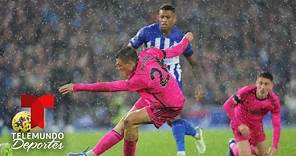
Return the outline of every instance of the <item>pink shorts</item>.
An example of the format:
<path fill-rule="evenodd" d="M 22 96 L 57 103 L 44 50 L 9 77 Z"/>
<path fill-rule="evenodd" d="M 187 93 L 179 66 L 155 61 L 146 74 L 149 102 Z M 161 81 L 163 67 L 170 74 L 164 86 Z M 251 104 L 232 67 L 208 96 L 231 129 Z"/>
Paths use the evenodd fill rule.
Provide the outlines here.
<path fill-rule="evenodd" d="M 141 109 L 147 106 L 149 106 L 150 101 L 149 103 L 149 101 L 145 101 L 141 96 L 135 103 L 134 105 L 136 109 Z"/>
<path fill-rule="evenodd" d="M 155 100 L 152 102 L 151 102 L 146 99 L 141 98 L 135 103 L 135 107 L 138 109 L 140 109 L 145 108 L 148 114 L 151 121 L 154 125 L 157 128 L 161 127 L 165 122 L 173 120 L 179 115 L 181 114 L 183 107 L 164 107 L 159 101 Z"/>
<path fill-rule="evenodd" d="M 250 134 L 246 136 L 243 136 L 240 132 L 238 128 L 238 126 L 232 126 L 231 125 L 232 129 L 236 142 L 247 140 L 249 141 L 250 145 L 256 146 L 256 144 L 261 142 L 265 140 L 265 135 L 262 124 L 261 126 L 252 127 L 250 128 L 249 126 L 250 132 Z"/>

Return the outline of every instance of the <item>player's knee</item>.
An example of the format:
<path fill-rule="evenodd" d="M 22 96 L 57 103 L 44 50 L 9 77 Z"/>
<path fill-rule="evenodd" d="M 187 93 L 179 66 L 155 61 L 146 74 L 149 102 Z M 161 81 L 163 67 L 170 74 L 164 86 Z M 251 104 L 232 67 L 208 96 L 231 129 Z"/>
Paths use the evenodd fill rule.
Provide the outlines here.
<path fill-rule="evenodd" d="M 134 123 L 133 122 L 133 118 L 131 116 L 127 116 L 124 120 L 124 129 L 131 128 L 132 127 Z"/>
<path fill-rule="evenodd" d="M 251 152 L 247 150 L 240 150 L 238 151 L 239 155 L 240 156 L 252 156 Z"/>
<path fill-rule="evenodd" d="M 239 156 L 253 156 L 251 154 L 242 152 L 243 153 L 239 153 Z"/>
<path fill-rule="evenodd" d="M 252 154 L 250 153 L 246 153 L 244 152 L 240 153 L 239 151 L 239 156 L 252 156 Z"/>
<path fill-rule="evenodd" d="M 124 134 L 124 139 L 127 140 L 132 141 L 136 141 L 138 138 L 138 133 L 137 132 L 133 132 L 128 129 L 127 129 Z"/>

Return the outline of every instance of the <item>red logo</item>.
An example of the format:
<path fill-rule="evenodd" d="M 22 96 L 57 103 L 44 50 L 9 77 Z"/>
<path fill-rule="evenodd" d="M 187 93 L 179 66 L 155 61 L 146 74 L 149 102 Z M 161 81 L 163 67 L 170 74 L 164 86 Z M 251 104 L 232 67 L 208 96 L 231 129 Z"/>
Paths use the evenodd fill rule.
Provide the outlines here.
<path fill-rule="evenodd" d="M 33 128 L 37 126 L 41 128 L 44 128 L 44 109 L 49 108 L 53 108 L 54 106 L 54 96 L 50 95 L 45 95 L 38 97 L 33 96 L 29 95 L 21 95 L 21 107 L 30 107 L 31 109 L 31 128 Z"/>

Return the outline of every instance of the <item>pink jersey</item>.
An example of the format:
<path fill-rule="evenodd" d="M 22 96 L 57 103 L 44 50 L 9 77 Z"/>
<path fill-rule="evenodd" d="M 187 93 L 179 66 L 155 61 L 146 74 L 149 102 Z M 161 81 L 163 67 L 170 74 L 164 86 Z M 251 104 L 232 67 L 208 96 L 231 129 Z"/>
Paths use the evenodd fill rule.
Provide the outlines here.
<path fill-rule="evenodd" d="M 245 86 L 237 91 L 237 93 L 229 98 L 224 104 L 224 109 L 231 120 L 231 126 L 236 128 L 241 124 L 245 124 L 251 129 L 263 129 L 263 123 L 262 121 L 265 115 L 270 111 L 272 116 L 273 134 L 273 147 L 277 149 L 280 137 L 281 122 L 280 117 L 280 104 L 279 97 L 273 92 L 269 93 L 267 98 L 262 100 L 256 98 L 256 86 Z"/>
<path fill-rule="evenodd" d="M 173 108 L 176 107 L 180 108 L 184 106 L 185 99 L 182 92 L 173 76 L 169 74 L 165 68 L 161 65 L 161 61 L 165 58 L 168 58 L 180 55 L 182 54 L 189 44 L 189 41 L 184 37 L 179 43 L 172 47 L 164 50 L 161 50 L 157 48 L 153 48 L 147 49 L 141 52 L 138 57 L 138 62 L 135 70 L 129 76 L 128 80 L 122 80 L 110 82 L 101 82 L 90 84 L 86 84 L 78 83 L 74 84 L 74 91 L 108 91 L 112 92 L 117 91 L 123 91 L 138 92 L 142 98 L 146 99 L 153 103 L 154 100 L 158 100 L 161 106 Z"/>

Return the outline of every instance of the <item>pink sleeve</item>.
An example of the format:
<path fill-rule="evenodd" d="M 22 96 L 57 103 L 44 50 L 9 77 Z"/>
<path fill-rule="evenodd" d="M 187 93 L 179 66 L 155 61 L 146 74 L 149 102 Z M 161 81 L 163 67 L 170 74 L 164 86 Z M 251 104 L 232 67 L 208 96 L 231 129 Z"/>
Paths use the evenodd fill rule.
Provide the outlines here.
<path fill-rule="evenodd" d="M 190 42 L 189 41 L 186 37 L 182 37 L 184 38 L 177 44 L 169 48 L 165 49 L 164 48 L 165 54 L 164 58 L 165 56 L 165 58 L 169 58 L 181 55 L 186 49 L 188 46 Z"/>
<path fill-rule="evenodd" d="M 127 91 L 128 89 L 128 84 L 126 80 L 118 80 L 120 81 L 106 82 L 88 83 L 75 83 L 73 87 L 74 92 L 81 91 L 101 92 L 110 92 L 123 91 Z"/>
<path fill-rule="evenodd" d="M 246 86 L 244 87 L 243 87 L 236 92 L 235 95 L 232 96 L 228 98 L 229 99 L 225 102 L 223 108 L 224 106 L 224 111 L 226 112 L 228 117 L 232 120 L 234 117 L 234 108 L 236 104 L 240 103 L 241 99 L 245 97 L 243 96 L 255 87 L 251 86 Z"/>
<path fill-rule="evenodd" d="M 147 81 L 147 75 L 143 74 L 134 74 L 136 75 L 132 75 L 134 76 L 130 78 L 128 82 L 128 87 L 129 91 L 133 92 L 137 92 L 136 91 L 148 88 L 148 86 L 149 78 Z"/>
<path fill-rule="evenodd" d="M 273 142 L 272 146 L 273 148 L 278 149 L 279 142 L 280 138 L 281 126 L 281 115 L 280 102 L 278 97 L 274 93 L 273 97 L 275 105 L 275 109 L 271 111 L 272 118 L 273 132 Z"/>
<path fill-rule="evenodd" d="M 231 96 L 231 98 L 230 96 L 224 104 L 223 107 L 224 107 L 224 111 L 225 111 L 230 120 L 232 120 L 234 116 L 234 108 L 236 104 L 234 101 L 233 96 Z"/>

